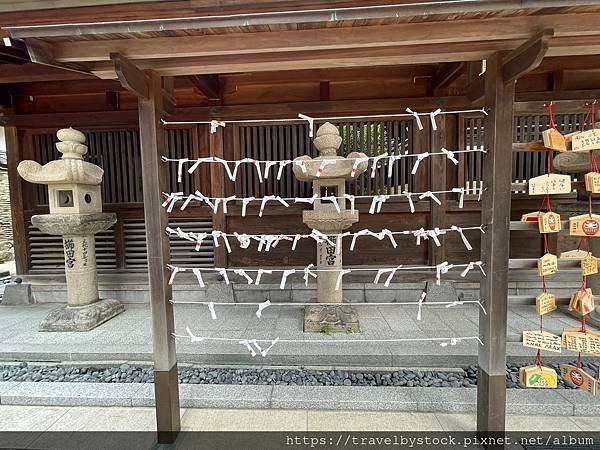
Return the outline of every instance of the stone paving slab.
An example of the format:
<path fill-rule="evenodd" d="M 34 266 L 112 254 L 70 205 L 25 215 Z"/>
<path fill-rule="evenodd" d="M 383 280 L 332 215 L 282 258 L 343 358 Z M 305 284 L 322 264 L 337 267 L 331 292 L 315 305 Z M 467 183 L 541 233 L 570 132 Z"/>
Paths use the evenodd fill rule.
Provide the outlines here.
<path fill-rule="evenodd" d="M 19 382 L 14 389 L 10 389 L 0 396 L 0 404 L 9 405 L 41 405 L 64 406 L 132 406 L 132 399 L 137 391 L 141 388 L 141 384 L 116 383 L 112 384 L 94 383 L 51 383 Z"/>
<path fill-rule="evenodd" d="M 252 306 L 216 306 L 217 320 L 212 320 L 206 306 L 175 305 L 176 332 L 184 334 L 187 326 L 197 335 L 245 338 L 314 340 L 319 339 L 384 339 L 477 336 L 479 306 L 472 304 L 448 308 L 443 305 L 423 307 L 422 320 L 417 320 L 415 306 L 392 305 L 357 307 L 363 333 L 354 335 L 338 334 L 330 336 L 322 334 L 304 334 L 302 330 L 302 309 L 272 306 L 263 311 L 263 319 L 258 319 Z M 82 361 L 86 360 L 107 361 L 121 360 L 136 361 L 152 361 L 150 305 L 127 304 L 125 312 L 90 332 L 80 333 L 42 333 L 37 330 L 39 323 L 57 305 L 47 304 L 22 306 L 0 306 L 0 361 Z M 267 358 L 252 358 L 245 348 L 236 343 L 207 341 L 193 344 L 184 339 L 177 339 L 178 361 L 201 364 L 304 365 L 389 367 L 414 366 L 459 367 L 476 363 L 478 343 L 465 341 L 454 346 L 441 347 L 438 342 L 378 342 L 349 344 L 309 343 L 279 343 L 272 349 Z M 522 329 L 537 329 L 539 323 L 533 307 L 516 305 L 509 308 L 507 355 L 511 362 L 532 362 L 536 351 L 523 347 L 520 343 Z M 558 333 L 565 326 L 578 326 L 576 319 L 557 310 L 545 324 L 548 331 Z M 547 361 L 573 359 L 576 355 L 569 352 L 559 355 L 546 355 Z"/>
<path fill-rule="evenodd" d="M 180 396 L 180 405 L 183 409 L 188 407 L 203 408 L 265 409 L 269 407 L 273 386 L 267 385 L 248 385 L 244 386 L 236 385 L 195 385 L 179 384 Z M 154 384 L 144 384 L 132 399 L 132 406 L 154 406 Z"/>
<path fill-rule="evenodd" d="M 476 388 L 431 388 L 417 387 L 405 389 L 412 391 L 417 401 L 417 411 L 422 412 L 440 412 L 463 413 L 472 412 L 476 411 Z"/>
<path fill-rule="evenodd" d="M 474 413 L 476 409 L 476 388 L 430 388 L 331 386 L 248 385 L 180 385 L 181 408 L 269 409 L 397 411 L 448 413 Z M 52 383 L 14 382 L 2 382 L 0 386 L 0 405 L 100 406 L 154 407 L 154 384 Z M 563 417 L 600 415 L 600 399 L 581 391 L 561 390 L 533 390 L 513 389 L 507 391 L 507 414 L 558 416 Z"/>
<path fill-rule="evenodd" d="M 328 386 L 302 386 L 274 385 L 271 402 L 271 408 L 289 409 L 314 409 L 377 410 L 416 411 L 417 403 L 410 389 L 383 387 L 379 389 L 356 387 Z"/>
<path fill-rule="evenodd" d="M 560 395 L 560 389 L 547 390 L 537 389 L 509 389 L 507 392 L 507 414 L 523 415 L 536 414 L 544 414 L 550 416 L 573 416 L 574 404 Z M 589 399 L 578 398 L 578 401 L 589 402 L 593 397 Z"/>
<path fill-rule="evenodd" d="M 596 396 L 591 396 L 589 393 L 577 390 L 557 390 L 557 394 L 560 395 L 563 399 L 572 404 L 574 409 L 573 414 L 575 416 L 600 416 L 600 397 Z"/>

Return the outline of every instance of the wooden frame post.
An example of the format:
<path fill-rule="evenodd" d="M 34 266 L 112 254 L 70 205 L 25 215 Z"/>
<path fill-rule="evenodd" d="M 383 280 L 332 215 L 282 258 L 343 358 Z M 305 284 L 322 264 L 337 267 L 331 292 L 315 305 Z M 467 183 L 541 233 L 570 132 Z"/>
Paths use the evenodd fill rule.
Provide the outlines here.
<path fill-rule="evenodd" d="M 219 164 L 213 164 L 210 168 L 211 196 L 215 197 L 226 197 L 225 184 L 225 172 L 223 166 Z M 224 154 L 224 149 L 223 140 L 224 136 L 223 127 L 218 126 L 214 133 L 210 133 L 209 142 L 210 156 L 215 157 L 223 158 Z M 228 254 L 224 244 L 214 248 L 214 266 L 220 268 L 226 268 L 228 265 Z M 217 212 L 213 214 L 213 230 L 217 230 L 227 232 L 227 220 L 222 208 L 219 208 Z"/>
<path fill-rule="evenodd" d="M 481 296 L 485 302 L 487 314 L 480 312 L 479 323 L 479 330 L 483 345 L 479 347 L 478 365 L 477 418 L 477 432 L 503 432 L 505 428 L 506 390 L 506 340 L 510 222 L 513 116 L 513 106 L 515 91 L 515 82 L 504 83 L 502 59 L 495 53 L 487 62 L 485 77 L 485 105 L 489 110 L 484 122 L 485 132 L 485 147 L 488 152 L 484 159 L 483 180 L 485 189 L 482 200 L 482 223 L 488 227 L 482 238 L 481 254 L 486 275 L 481 281 Z"/>
<path fill-rule="evenodd" d="M 17 167 L 22 158 L 17 127 L 12 126 L 4 127 L 7 152 L 8 177 L 11 209 L 11 217 L 16 270 L 17 274 L 26 274 L 29 270 L 28 233 L 24 213 L 23 181 L 17 171 Z"/>
<path fill-rule="evenodd" d="M 173 305 L 169 302 L 172 298 L 172 288 L 167 282 L 169 275 L 166 265 L 170 262 L 170 246 L 168 237 L 165 233 L 165 229 L 168 224 L 167 214 L 162 206 L 161 192 L 168 187 L 168 171 L 159 158 L 165 147 L 163 127 L 160 122 L 162 111 L 162 94 L 161 77 L 151 71 L 148 75 L 148 98 L 139 97 L 138 102 L 142 168 L 144 209 L 148 262 L 148 271 L 152 320 L 154 368 L 155 401 L 158 443 L 173 443 L 180 429 L 180 417 L 178 375 L 175 344 L 172 334 L 174 330 Z"/>

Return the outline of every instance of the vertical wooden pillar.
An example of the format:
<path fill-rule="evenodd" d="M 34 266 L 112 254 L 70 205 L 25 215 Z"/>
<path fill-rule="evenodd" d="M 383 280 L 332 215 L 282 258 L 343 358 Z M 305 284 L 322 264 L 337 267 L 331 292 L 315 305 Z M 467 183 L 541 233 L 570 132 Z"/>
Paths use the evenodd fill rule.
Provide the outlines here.
<path fill-rule="evenodd" d="M 161 77 L 152 71 L 147 74 L 148 98 L 138 97 L 144 209 L 148 258 L 148 270 L 152 316 L 152 320 L 156 414 L 158 437 L 159 443 L 173 443 L 180 429 L 180 419 L 178 377 L 175 343 L 172 335 L 174 328 L 173 305 L 169 302 L 172 298 L 172 290 L 168 282 L 170 274 L 166 266 L 170 261 L 170 251 L 169 240 L 164 230 L 168 223 L 167 214 L 161 205 L 162 201 L 161 193 L 168 190 L 168 175 L 167 168 L 160 158 L 165 148 L 163 127 L 160 122 L 162 111 L 162 94 Z"/>
<path fill-rule="evenodd" d="M 488 152 L 484 159 L 483 181 L 485 189 L 482 200 L 482 223 L 488 226 L 482 238 L 481 254 L 487 276 L 481 278 L 481 297 L 485 301 L 487 316 L 480 311 L 479 324 L 480 336 L 484 345 L 479 347 L 478 365 L 477 418 L 477 431 L 482 432 L 503 432 L 505 428 L 506 390 L 506 341 L 510 218 L 513 121 L 512 115 L 515 89 L 514 82 L 504 83 L 502 73 L 503 68 L 500 56 L 495 53 L 487 62 L 485 78 L 485 105 L 489 110 L 484 122 L 485 132 L 485 147 Z"/>
<path fill-rule="evenodd" d="M 429 185 L 428 189 L 432 191 L 439 191 L 446 190 L 447 161 L 443 156 L 428 158 L 429 166 Z M 431 144 L 430 153 L 437 152 L 443 147 L 452 149 L 452 147 L 447 145 L 447 115 L 441 115 L 436 118 L 437 130 L 431 129 L 431 135 L 430 140 Z M 435 194 L 443 204 L 439 205 L 431 199 L 429 200 L 430 206 L 430 219 L 429 228 L 432 229 L 436 227 L 445 228 L 446 214 L 446 200 L 449 196 L 446 194 Z M 438 247 L 435 243 L 433 239 L 429 239 L 429 265 L 436 265 L 442 263 L 445 259 L 445 253 L 444 236 L 438 236 L 442 245 Z"/>
<path fill-rule="evenodd" d="M 225 172 L 224 167 L 220 164 L 212 164 L 210 168 L 211 193 L 212 197 L 225 197 Z M 222 127 L 217 127 L 216 132 L 210 134 L 209 142 L 210 156 L 223 158 L 224 154 L 223 138 L 224 134 Z M 214 265 L 218 268 L 226 268 L 228 264 L 228 252 L 223 244 L 218 247 L 214 247 Z M 213 229 L 226 232 L 226 218 L 222 208 L 219 208 L 213 216 Z"/>
<path fill-rule="evenodd" d="M 7 126 L 5 129 L 5 139 L 7 151 L 7 160 L 11 210 L 11 216 L 15 261 L 17 274 L 25 274 L 29 271 L 28 250 L 28 236 L 24 213 L 25 207 L 23 193 L 23 181 L 17 171 L 17 167 L 22 158 L 21 155 L 17 128 L 13 126 Z"/>

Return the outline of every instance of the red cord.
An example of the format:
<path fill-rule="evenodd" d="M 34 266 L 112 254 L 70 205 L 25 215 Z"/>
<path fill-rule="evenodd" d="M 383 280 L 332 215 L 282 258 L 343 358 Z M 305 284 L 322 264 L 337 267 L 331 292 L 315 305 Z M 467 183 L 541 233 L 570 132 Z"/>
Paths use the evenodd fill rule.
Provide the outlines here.
<path fill-rule="evenodd" d="M 548 104 L 544 104 L 544 106 L 547 110 L 549 115 L 550 125 L 550 127 L 555 129 L 556 127 L 556 123 L 554 119 L 553 108 L 553 103 L 552 101 Z"/>

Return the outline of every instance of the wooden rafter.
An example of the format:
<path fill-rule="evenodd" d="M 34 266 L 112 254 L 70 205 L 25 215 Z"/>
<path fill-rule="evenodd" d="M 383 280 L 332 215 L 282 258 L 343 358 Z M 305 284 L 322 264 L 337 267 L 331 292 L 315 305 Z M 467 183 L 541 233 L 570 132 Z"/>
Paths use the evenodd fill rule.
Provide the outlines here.
<path fill-rule="evenodd" d="M 549 50 L 549 41 L 554 35 L 553 29 L 546 29 L 537 33 L 525 42 L 502 58 L 502 71 L 504 83 L 508 83 L 514 81 L 523 75 L 533 70 L 538 67 Z M 470 82 L 467 88 L 467 98 L 473 102 L 478 102 L 483 98 L 484 94 L 485 78 L 486 74 L 484 73 L 474 80 Z"/>
<path fill-rule="evenodd" d="M 149 94 L 147 80 L 145 74 L 139 69 L 127 58 L 117 53 L 111 53 L 110 58 L 114 65 L 114 69 L 117 78 L 122 85 L 125 88 L 137 96 L 142 98 L 147 99 Z"/>
<path fill-rule="evenodd" d="M 223 74 L 241 72 L 314 69 L 321 68 L 326 60 L 328 67 L 348 67 L 381 66 L 482 60 L 488 58 L 492 53 L 505 51 L 509 52 L 520 46 L 523 40 L 511 40 L 462 42 L 449 46 L 435 44 L 413 45 L 404 45 L 389 47 L 266 53 L 177 58 L 135 60 L 136 65 L 143 70 L 149 69 L 154 70 L 164 76 L 177 76 L 199 74 Z M 577 37 L 568 37 L 554 38 L 547 52 L 547 56 L 562 56 L 571 54 L 600 54 L 600 40 L 593 36 Z M 103 62 L 89 63 L 90 70 L 100 78 L 115 78 L 114 65 Z"/>
<path fill-rule="evenodd" d="M 430 95 L 436 95 L 439 91 L 439 90 L 448 86 L 454 82 L 464 71 L 466 67 L 466 62 L 456 62 L 452 63 L 447 63 L 442 65 L 430 80 L 428 90 Z"/>
<path fill-rule="evenodd" d="M 548 50 L 549 46 L 549 41 L 554 35 L 554 29 L 544 29 L 506 56 L 503 60 L 503 77 L 505 84 L 515 80 L 524 74 L 538 67 Z"/>
<path fill-rule="evenodd" d="M 154 37 L 150 39 L 118 39 L 57 42 L 53 44 L 53 54 L 57 62 L 83 62 L 108 61 L 110 52 L 118 52 L 134 60 L 217 56 L 262 53 L 300 52 L 310 50 L 330 50 L 406 46 L 430 44 L 453 44 L 475 42 L 484 43 L 505 40 L 524 41 L 541 29 L 554 28 L 557 37 L 566 37 L 598 35 L 597 24 L 600 20 L 600 14 L 566 14 L 472 20 L 461 20 L 442 22 L 410 23 L 393 25 L 264 32 L 260 33 L 232 33 L 220 35 L 173 37 Z"/>
<path fill-rule="evenodd" d="M 90 72 L 83 66 L 77 63 L 67 63 L 57 62 L 55 59 L 52 46 L 48 44 L 35 39 L 27 39 L 25 43 L 31 62 L 39 64 L 53 67 L 67 71 L 70 71 L 83 74 L 89 74 Z"/>
<path fill-rule="evenodd" d="M 218 75 L 213 74 L 211 75 L 191 75 L 188 77 L 190 81 L 199 92 L 203 95 L 209 100 L 216 101 L 221 101 L 220 85 Z"/>

